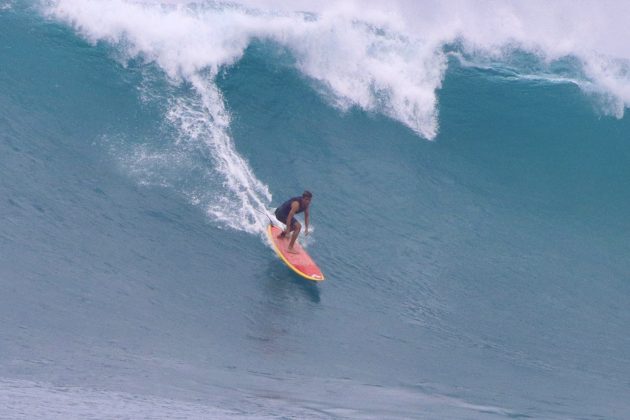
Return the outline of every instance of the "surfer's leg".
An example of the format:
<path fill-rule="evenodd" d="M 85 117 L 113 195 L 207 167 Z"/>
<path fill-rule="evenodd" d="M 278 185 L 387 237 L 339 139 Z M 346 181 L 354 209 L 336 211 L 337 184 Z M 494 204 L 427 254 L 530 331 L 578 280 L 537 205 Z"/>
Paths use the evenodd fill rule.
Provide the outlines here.
<path fill-rule="evenodd" d="M 277 212 L 276 214 L 276 217 L 281 223 L 286 224 L 286 217 L 283 218 L 278 216 Z M 285 234 L 283 230 L 277 237 L 280 239 L 283 239 L 285 236 Z"/>
<path fill-rule="evenodd" d="M 289 244 L 287 250 L 288 252 L 295 253 L 299 253 L 293 249 L 294 244 L 301 230 L 301 224 L 293 219 L 292 228 L 292 236 Z"/>

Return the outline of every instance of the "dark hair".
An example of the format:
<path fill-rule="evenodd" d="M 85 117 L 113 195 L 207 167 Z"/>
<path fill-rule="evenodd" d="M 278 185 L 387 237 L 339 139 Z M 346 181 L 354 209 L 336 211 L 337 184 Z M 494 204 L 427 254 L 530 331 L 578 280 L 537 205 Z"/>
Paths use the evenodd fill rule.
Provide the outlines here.
<path fill-rule="evenodd" d="M 305 190 L 302 195 L 302 197 L 307 198 L 312 198 L 313 194 L 310 191 L 306 190 Z"/>

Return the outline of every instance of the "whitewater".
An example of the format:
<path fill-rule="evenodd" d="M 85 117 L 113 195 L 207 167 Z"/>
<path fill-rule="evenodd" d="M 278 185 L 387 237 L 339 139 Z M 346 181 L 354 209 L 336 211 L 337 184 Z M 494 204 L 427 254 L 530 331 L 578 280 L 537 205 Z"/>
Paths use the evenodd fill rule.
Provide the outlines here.
<path fill-rule="evenodd" d="M 0 0 L 0 317 L 0 418 L 214 418 L 625 419 L 630 411 L 630 240 L 628 180 L 630 176 L 630 86 L 629 5 L 623 2 L 366 1 L 358 2 L 71 0 Z M 313 192 L 310 235 L 301 239 L 328 278 L 318 284 L 296 277 L 275 255 L 264 234 L 275 207 L 306 189 Z"/>

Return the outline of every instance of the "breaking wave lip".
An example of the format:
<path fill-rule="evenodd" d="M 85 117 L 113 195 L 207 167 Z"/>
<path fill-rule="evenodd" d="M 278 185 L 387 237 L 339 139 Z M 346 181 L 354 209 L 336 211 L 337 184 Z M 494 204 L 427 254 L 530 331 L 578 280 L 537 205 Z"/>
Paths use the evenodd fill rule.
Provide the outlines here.
<path fill-rule="evenodd" d="M 615 98 L 618 104 L 614 114 L 620 118 L 630 102 L 630 50 L 614 39 L 621 30 L 614 14 L 621 6 L 584 3 L 578 9 L 566 1 L 546 6 L 544 15 L 533 5 L 505 4 L 491 10 L 482 7 L 488 3 L 430 2 L 417 5 L 395 1 L 391 11 L 372 1 L 367 8 L 354 3 L 340 4 L 325 1 L 316 12 L 301 11 L 277 1 L 248 7 L 246 2 L 142 2 L 126 0 L 103 2 L 92 0 L 50 0 L 44 9 L 47 15 L 70 24 L 90 42 L 107 42 L 119 47 L 130 57 L 139 57 L 156 62 L 171 78 L 190 80 L 191 76 L 207 70 L 212 78 L 222 68 L 238 61 L 249 44 L 256 39 L 269 40 L 289 49 L 294 54 L 296 67 L 327 90 L 333 104 L 343 109 L 354 106 L 370 111 L 382 113 L 408 126 L 423 138 L 434 139 L 438 131 L 438 102 L 436 93 L 440 88 L 446 69 L 449 44 L 458 43 L 466 54 L 493 58 L 500 62 L 510 62 L 509 54 L 515 49 L 527 51 L 546 63 L 573 56 L 591 85 L 584 90 L 588 93 L 596 90 Z M 571 23 L 570 17 L 590 16 L 595 21 L 612 20 L 611 29 L 603 28 L 604 36 L 591 34 L 588 26 Z"/>
<path fill-rule="evenodd" d="M 123 51 L 127 58 L 138 57 L 154 62 L 174 80 L 188 80 L 204 72 L 214 78 L 222 68 L 238 61 L 252 40 L 265 39 L 287 48 L 295 55 L 295 65 L 307 76 L 326 88 L 334 104 L 342 108 L 357 106 L 369 111 L 381 112 L 405 124 L 425 138 L 432 139 L 437 135 L 437 106 L 436 89 L 440 87 L 446 61 L 437 44 L 416 37 L 412 38 L 388 28 L 391 24 L 377 13 L 367 20 L 342 11 L 315 15 L 305 12 L 282 14 L 212 3 L 189 3 L 177 6 L 169 3 L 143 3 L 115 0 L 106 3 L 92 0 L 57 0 L 49 3 L 45 10 L 46 15 L 69 24 L 91 43 L 106 42 Z"/>
<path fill-rule="evenodd" d="M 579 88 L 584 94 L 593 99 L 593 103 L 601 113 L 622 119 L 630 101 L 630 95 L 625 95 L 623 86 L 609 88 L 614 84 L 621 85 L 626 82 L 630 84 L 630 60 L 606 58 L 606 65 L 613 69 L 617 77 L 611 78 L 610 74 L 606 74 L 602 71 L 597 71 L 592 63 L 584 60 L 577 56 L 563 56 L 552 58 L 538 51 L 534 52 L 523 49 L 520 45 L 512 43 L 502 48 L 500 54 L 496 51 L 486 54 L 478 51 L 468 52 L 466 47 L 456 43 L 446 49 L 448 55 L 457 61 L 461 66 L 491 71 L 503 79 L 508 80 L 531 82 L 538 82 L 551 85 L 556 84 L 570 84 Z M 604 59 L 599 55 L 600 60 Z"/>

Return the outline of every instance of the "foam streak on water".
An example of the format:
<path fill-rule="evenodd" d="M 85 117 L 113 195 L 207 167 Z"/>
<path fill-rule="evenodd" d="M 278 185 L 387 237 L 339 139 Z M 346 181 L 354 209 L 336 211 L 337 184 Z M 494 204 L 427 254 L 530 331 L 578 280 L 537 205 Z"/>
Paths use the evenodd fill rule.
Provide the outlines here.
<path fill-rule="evenodd" d="M 214 171 L 218 172 L 221 176 L 224 193 L 219 196 L 206 196 L 202 203 L 212 217 L 233 228 L 253 233 L 264 231 L 266 219 L 261 217 L 272 198 L 267 186 L 257 179 L 246 161 L 236 151 L 232 140 L 228 133 L 230 118 L 225 108 L 223 99 L 215 84 L 195 74 L 190 79 L 198 95 L 192 102 L 180 99 L 175 101 L 168 114 L 170 120 L 180 129 L 184 139 L 189 142 L 199 142 L 207 147 L 211 155 Z"/>

